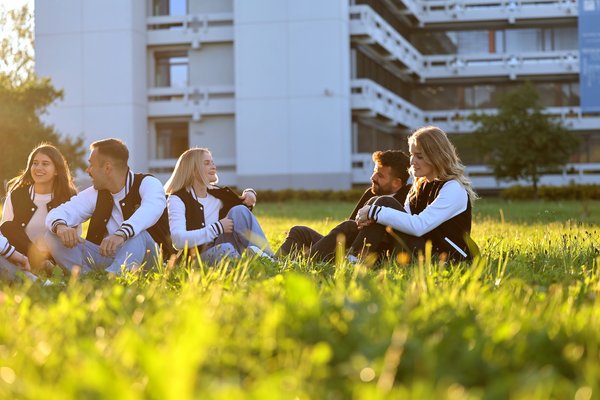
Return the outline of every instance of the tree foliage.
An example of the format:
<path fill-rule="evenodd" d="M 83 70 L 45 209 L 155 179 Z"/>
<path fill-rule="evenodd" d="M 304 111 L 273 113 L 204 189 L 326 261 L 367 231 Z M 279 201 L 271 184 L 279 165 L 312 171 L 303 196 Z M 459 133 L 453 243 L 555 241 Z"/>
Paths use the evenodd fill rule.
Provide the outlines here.
<path fill-rule="evenodd" d="M 0 24 L 3 28 L 0 32 L 0 73 L 7 75 L 16 86 L 34 77 L 34 48 L 33 17 L 27 6 L 23 6 L 22 8 L 9 10 L 0 9 Z"/>
<path fill-rule="evenodd" d="M 502 180 L 512 180 L 525 179 L 531 182 L 536 193 L 541 173 L 563 167 L 578 145 L 578 139 L 563 126 L 561 121 L 543 113 L 538 92 L 532 84 L 529 82 L 500 98 L 499 103 L 498 113 L 494 115 L 473 114 L 469 118 L 478 125 L 473 137 L 475 146 L 484 154 L 485 162 L 492 168 L 496 178 Z"/>
<path fill-rule="evenodd" d="M 53 127 L 46 124 L 41 117 L 52 103 L 62 98 L 63 93 L 52 86 L 50 80 L 37 78 L 34 72 L 32 54 L 28 49 L 33 49 L 33 38 L 31 16 L 26 7 L 22 9 L 5 12 L 0 12 L 0 23 L 14 31 L 8 33 L 4 30 L 0 43 L 0 105 L 0 142 L 4 148 L 0 160 L 0 182 L 5 182 L 26 167 L 27 156 L 34 147 L 42 142 L 49 142 L 57 146 L 64 153 L 73 171 L 84 167 L 83 159 L 85 154 L 82 137 L 63 137 Z"/>

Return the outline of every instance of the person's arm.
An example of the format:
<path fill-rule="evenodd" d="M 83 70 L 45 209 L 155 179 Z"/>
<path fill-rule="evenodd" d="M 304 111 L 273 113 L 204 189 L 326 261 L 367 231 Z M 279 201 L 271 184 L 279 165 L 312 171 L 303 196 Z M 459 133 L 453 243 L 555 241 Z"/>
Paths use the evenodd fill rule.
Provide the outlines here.
<path fill-rule="evenodd" d="M 11 196 L 12 195 L 8 194 L 4 203 L 1 221 L 0 220 L 0 225 L 7 221 L 13 221 L 14 219 L 14 212 L 12 204 Z"/>
<path fill-rule="evenodd" d="M 9 243 L 7 238 L 1 235 L 0 236 L 0 256 L 7 258 L 7 259 L 12 256 L 12 254 L 17 250 Z"/>
<path fill-rule="evenodd" d="M 141 183 L 139 189 L 141 201 L 140 206 L 128 219 L 124 221 L 114 234 L 121 236 L 126 240 L 135 236 L 153 226 L 160 218 L 163 213 L 166 206 L 166 196 L 162 184 L 157 178 L 150 176 L 146 176 Z"/>
<path fill-rule="evenodd" d="M 173 244 L 177 249 L 183 249 L 186 245 L 190 247 L 194 247 L 211 242 L 217 237 L 224 232 L 224 227 L 220 221 L 196 230 L 187 230 L 186 225 L 185 206 L 182 200 L 177 195 L 170 195 L 167 200 L 170 231 Z"/>
<path fill-rule="evenodd" d="M 46 227 L 53 233 L 57 234 L 57 228 L 61 225 L 77 230 L 77 227 L 90 218 L 95 208 L 97 197 L 97 192 L 93 187 L 89 187 L 71 198 L 70 200 L 49 211 L 46 220 Z"/>
<path fill-rule="evenodd" d="M 394 229 L 411 235 L 419 237 L 431 231 L 446 221 L 466 210 L 469 199 L 466 191 L 458 181 L 448 181 L 441 189 L 436 199 L 419 214 L 413 215 L 387 207 L 377 206 L 371 206 L 368 212 L 368 218 L 381 225 L 390 226 Z"/>

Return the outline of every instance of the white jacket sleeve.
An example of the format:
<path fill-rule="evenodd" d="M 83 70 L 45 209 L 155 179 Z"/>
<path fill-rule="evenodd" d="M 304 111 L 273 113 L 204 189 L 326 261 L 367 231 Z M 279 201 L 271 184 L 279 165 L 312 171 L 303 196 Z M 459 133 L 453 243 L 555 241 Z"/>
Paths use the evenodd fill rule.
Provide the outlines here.
<path fill-rule="evenodd" d="M 4 236 L 0 235 L 0 256 L 7 258 L 11 256 L 15 251 L 15 249 L 8 241 Z"/>
<path fill-rule="evenodd" d="M 193 230 L 187 230 L 186 225 L 185 206 L 182 200 L 178 196 L 172 195 L 167 199 L 171 238 L 175 248 L 182 249 L 186 247 L 194 247 L 211 242 L 218 236 L 223 233 L 222 224 L 218 221 L 204 228 Z"/>
<path fill-rule="evenodd" d="M 14 220 L 14 212 L 11 199 L 11 195 L 9 193 L 6 198 L 3 208 L 2 217 L 0 223 L 1 224 L 7 221 L 11 221 Z"/>
<path fill-rule="evenodd" d="M 89 187 L 71 198 L 70 200 L 51 210 L 46 217 L 46 226 L 51 232 L 55 232 L 56 225 L 64 224 L 70 227 L 76 227 L 89 219 L 95 209 L 98 193 L 93 187 Z"/>
<path fill-rule="evenodd" d="M 458 181 L 453 180 L 444 184 L 435 200 L 423 210 L 420 214 L 413 215 L 392 208 L 379 206 L 372 206 L 369 211 L 369 217 L 378 223 L 386 226 L 390 226 L 394 229 L 411 235 L 419 237 L 431 231 L 446 221 L 466 210 L 469 201 L 467 192 L 464 188 Z"/>
<path fill-rule="evenodd" d="M 127 238 L 131 238 L 153 226 L 160 218 L 166 207 L 166 198 L 163 186 L 159 180 L 152 176 L 145 176 L 140 185 L 139 190 L 141 201 L 140 206 L 128 219 L 123 222 L 117 231 L 125 234 Z"/>

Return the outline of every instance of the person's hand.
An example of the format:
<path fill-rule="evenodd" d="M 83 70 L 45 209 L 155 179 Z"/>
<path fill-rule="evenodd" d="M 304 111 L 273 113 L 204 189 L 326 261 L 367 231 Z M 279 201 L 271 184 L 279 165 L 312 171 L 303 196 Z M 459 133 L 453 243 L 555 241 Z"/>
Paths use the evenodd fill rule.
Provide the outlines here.
<path fill-rule="evenodd" d="M 126 240 L 121 236 L 113 234 L 108 236 L 103 239 L 100 245 L 100 255 L 107 257 L 114 257 L 117 251 Z"/>
<path fill-rule="evenodd" d="M 255 193 L 251 191 L 245 191 L 240 198 L 242 201 L 244 205 L 251 207 L 255 205 L 257 200 Z"/>
<path fill-rule="evenodd" d="M 222 219 L 219 222 L 221 223 L 224 233 L 232 233 L 233 231 L 233 220 L 227 217 Z"/>
<path fill-rule="evenodd" d="M 359 223 L 363 223 L 369 220 L 368 214 L 369 216 L 370 205 L 366 205 L 364 206 L 358 210 L 355 220 Z"/>
<path fill-rule="evenodd" d="M 21 270 L 29 272 L 31 271 L 31 269 L 28 258 L 19 252 L 14 250 L 13 254 L 7 259 L 10 261 L 21 269 Z"/>
<path fill-rule="evenodd" d="M 374 223 L 374 221 L 369 219 L 368 214 L 369 216 L 370 205 L 366 205 L 359 209 L 358 211 L 355 219 L 359 230 L 364 228 L 365 227 Z"/>
<path fill-rule="evenodd" d="M 64 246 L 68 248 L 74 248 L 80 240 L 80 238 L 76 228 L 72 228 L 62 224 L 56 228 L 56 234 L 59 238 Z"/>

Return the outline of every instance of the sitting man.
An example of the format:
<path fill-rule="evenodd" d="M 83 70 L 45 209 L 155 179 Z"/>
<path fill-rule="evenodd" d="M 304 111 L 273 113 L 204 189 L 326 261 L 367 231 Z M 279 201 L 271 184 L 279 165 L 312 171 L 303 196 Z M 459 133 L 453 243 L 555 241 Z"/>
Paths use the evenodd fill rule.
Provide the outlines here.
<path fill-rule="evenodd" d="M 31 271 L 28 258 L 16 250 L 14 246 L 12 246 L 4 236 L 0 235 L 0 279 L 8 281 L 14 281 L 17 277 L 17 272 L 22 271 L 26 276 L 35 281 L 38 278 L 29 271 Z"/>
<path fill-rule="evenodd" d="M 51 232 L 49 240 L 52 254 L 57 263 L 70 270 L 77 265 L 83 273 L 94 269 L 102 268 L 109 272 L 119 274 L 123 267 L 129 269 L 156 259 L 159 245 L 165 257 L 169 257 L 174 251 L 170 239 L 165 193 L 161 182 L 153 176 L 133 173 L 128 166 L 129 153 L 125 144 L 117 139 L 106 139 L 91 143 L 88 171 L 94 185 L 74 196 L 68 201 L 50 211 L 46 220 L 46 225 Z M 76 227 L 89 219 L 90 221 L 85 240 L 80 237 Z"/>
<path fill-rule="evenodd" d="M 347 220 L 339 224 L 325 236 L 306 226 L 295 226 L 291 228 L 284 242 L 277 252 L 277 256 L 285 256 L 289 254 L 296 255 L 300 254 L 319 261 L 327 261 L 334 258 L 338 235 L 345 235 L 346 250 L 350 246 L 358 234 L 357 224 L 354 220 L 359 209 L 363 207 L 373 196 L 391 195 L 403 204 L 410 187 L 407 183 L 408 177 L 409 159 L 406 154 L 398 150 L 386 150 L 373 153 L 372 158 L 375 164 L 374 171 L 371 177 L 371 187 L 365 191 Z"/>

